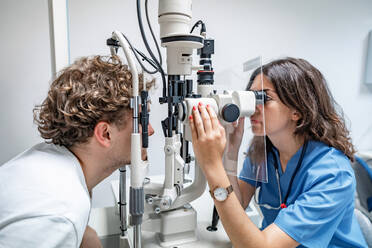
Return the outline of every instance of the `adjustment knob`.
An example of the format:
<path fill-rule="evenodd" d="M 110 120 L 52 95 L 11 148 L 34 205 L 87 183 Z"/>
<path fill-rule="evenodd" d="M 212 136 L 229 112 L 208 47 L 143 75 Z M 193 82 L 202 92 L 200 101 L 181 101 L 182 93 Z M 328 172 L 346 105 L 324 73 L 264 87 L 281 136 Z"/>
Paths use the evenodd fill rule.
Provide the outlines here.
<path fill-rule="evenodd" d="M 222 118 L 227 122 L 232 122 L 236 121 L 239 117 L 240 115 L 240 111 L 238 106 L 234 104 L 227 104 L 223 107 L 222 112 Z"/>

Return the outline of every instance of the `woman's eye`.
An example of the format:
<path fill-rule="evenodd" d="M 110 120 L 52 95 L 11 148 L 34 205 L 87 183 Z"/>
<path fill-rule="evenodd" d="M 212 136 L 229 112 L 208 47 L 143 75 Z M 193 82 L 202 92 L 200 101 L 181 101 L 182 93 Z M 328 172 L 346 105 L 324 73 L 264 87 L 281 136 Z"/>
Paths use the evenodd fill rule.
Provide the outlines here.
<path fill-rule="evenodd" d="M 266 98 L 266 102 L 269 101 L 273 100 L 273 98 L 271 96 L 267 95 Z"/>

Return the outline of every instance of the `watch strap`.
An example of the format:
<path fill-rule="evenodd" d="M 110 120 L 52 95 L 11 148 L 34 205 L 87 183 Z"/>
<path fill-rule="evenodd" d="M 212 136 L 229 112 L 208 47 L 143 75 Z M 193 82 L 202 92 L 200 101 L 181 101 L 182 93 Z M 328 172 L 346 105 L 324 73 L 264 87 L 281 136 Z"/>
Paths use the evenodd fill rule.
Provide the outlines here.
<path fill-rule="evenodd" d="M 230 184 L 229 186 L 225 188 L 227 192 L 227 196 L 231 193 L 233 192 L 233 186 Z M 214 191 L 218 188 L 223 188 L 218 186 L 216 187 L 212 190 L 209 190 L 210 194 L 213 199 L 215 199 L 214 195 Z"/>
<path fill-rule="evenodd" d="M 226 189 L 228 193 L 228 196 L 232 191 L 233 193 L 233 186 L 231 185 L 226 188 Z"/>

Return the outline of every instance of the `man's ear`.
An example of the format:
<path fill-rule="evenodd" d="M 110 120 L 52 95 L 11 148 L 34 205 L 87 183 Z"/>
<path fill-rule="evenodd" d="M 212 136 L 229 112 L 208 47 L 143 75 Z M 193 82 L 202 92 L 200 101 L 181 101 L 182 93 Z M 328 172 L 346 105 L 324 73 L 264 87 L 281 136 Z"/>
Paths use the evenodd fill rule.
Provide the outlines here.
<path fill-rule="evenodd" d="M 97 123 L 94 129 L 94 136 L 98 143 L 105 147 L 109 147 L 111 143 L 112 139 L 111 138 L 111 128 L 110 124 L 104 121 L 101 121 Z"/>

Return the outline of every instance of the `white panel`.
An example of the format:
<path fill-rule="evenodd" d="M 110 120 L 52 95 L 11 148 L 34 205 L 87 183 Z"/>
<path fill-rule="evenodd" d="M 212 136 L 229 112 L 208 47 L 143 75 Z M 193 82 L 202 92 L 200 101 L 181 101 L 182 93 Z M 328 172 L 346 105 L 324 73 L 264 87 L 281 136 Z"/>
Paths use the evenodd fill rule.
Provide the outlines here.
<path fill-rule="evenodd" d="M 48 16 L 48 5 L 46 0 L 35 0 L 31 1 L 27 0 L 0 0 L 0 26 L 1 40 L 0 53 L 2 58 L 0 62 L 0 119 L 1 123 L 0 134 L 0 166 L 10 159 L 31 146 L 41 141 L 40 136 L 35 124 L 33 124 L 33 115 L 32 110 L 35 104 L 40 104 L 46 95 L 51 76 L 50 51 Z"/>
<path fill-rule="evenodd" d="M 370 31 L 369 34 L 368 42 L 367 47 L 367 56 L 365 72 L 365 83 L 369 85 L 372 85 L 372 31 Z"/>
<path fill-rule="evenodd" d="M 51 52 L 52 74 L 55 75 L 59 71 L 69 64 L 69 49 L 68 26 L 68 13 L 67 0 L 49 0 L 49 13 L 51 47 Z"/>

